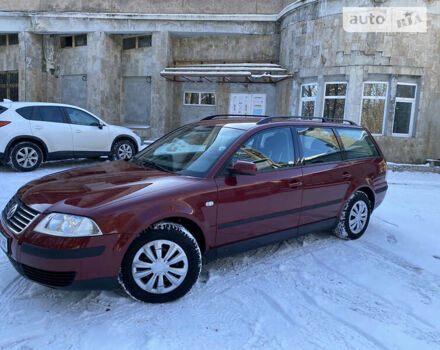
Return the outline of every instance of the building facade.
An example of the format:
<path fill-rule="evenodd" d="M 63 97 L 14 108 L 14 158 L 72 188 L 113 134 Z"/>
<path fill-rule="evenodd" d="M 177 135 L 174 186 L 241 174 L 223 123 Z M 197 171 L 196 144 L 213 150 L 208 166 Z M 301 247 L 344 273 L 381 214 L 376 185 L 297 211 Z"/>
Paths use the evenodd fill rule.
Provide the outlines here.
<path fill-rule="evenodd" d="M 204 0 L 163 1 L 115 0 L 81 2 L 68 0 L 0 1 L 0 97 L 15 100 L 60 102 L 84 107 L 110 123 L 125 125 L 137 130 L 143 137 L 154 138 L 182 124 L 197 120 L 210 114 L 235 113 L 250 113 L 272 115 L 297 115 L 349 119 L 366 126 L 373 132 L 391 162 L 422 163 L 428 158 L 440 158 L 440 77 L 440 2 L 435 0 L 273 0 Z M 403 6 L 421 6 L 427 8 L 427 33 L 350 33 L 343 30 L 343 6 L 376 7 Z"/>

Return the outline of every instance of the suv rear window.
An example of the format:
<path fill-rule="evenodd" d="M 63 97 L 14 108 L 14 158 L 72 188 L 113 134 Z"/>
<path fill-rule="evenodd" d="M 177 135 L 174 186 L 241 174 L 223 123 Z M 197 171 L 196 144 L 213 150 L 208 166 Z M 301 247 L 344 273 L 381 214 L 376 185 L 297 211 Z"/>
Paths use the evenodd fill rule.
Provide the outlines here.
<path fill-rule="evenodd" d="M 347 159 L 349 160 L 365 158 L 378 157 L 379 153 L 371 137 L 365 130 L 360 129 L 338 128 L 337 131 L 342 141 L 345 151 Z"/>
<path fill-rule="evenodd" d="M 64 119 L 63 112 L 59 107 L 51 106 L 46 106 L 42 107 L 34 107 L 34 111 L 33 120 L 39 121 L 52 122 L 60 123 L 64 123 Z"/>
<path fill-rule="evenodd" d="M 327 163 L 331 162 L 342 161 L 342 155 L 336 136 L 331 128 L 309 127 L 305 127 L 301 128 L 298 128 L 297 131 L 302 148 L 305 165 Z"/>
<path fill-rule="evenodd" d="M 8 109 L 2 106 L 0 106 L 0 114 L 1 114 L 7 110 Z"/>
<path fill-rule="evenodd" d="M 32 118 L 32 108 L 34 107 L 23 107 L 16 110 L 16 112 L 24 118 L 28 120 L 31 120 Z"/>

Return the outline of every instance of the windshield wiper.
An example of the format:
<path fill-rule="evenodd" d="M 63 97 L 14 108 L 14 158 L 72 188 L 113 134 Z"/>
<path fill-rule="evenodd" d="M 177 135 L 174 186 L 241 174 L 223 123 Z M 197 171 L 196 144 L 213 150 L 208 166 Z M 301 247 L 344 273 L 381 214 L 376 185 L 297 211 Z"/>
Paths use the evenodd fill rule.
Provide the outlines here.
<path fill-rule="evenodd" d="M 133 159 L 132 162 L 140 166 L 147 167 L 152 167 L 158 170 L 169 173 L 172 173 L 172 171 L 150 160 L 147 160 Z"/>

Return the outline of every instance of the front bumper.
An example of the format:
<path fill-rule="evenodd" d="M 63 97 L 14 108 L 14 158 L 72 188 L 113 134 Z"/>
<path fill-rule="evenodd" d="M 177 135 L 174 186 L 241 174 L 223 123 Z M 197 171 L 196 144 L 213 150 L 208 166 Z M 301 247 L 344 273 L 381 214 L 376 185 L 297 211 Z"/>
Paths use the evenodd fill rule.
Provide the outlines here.
<path fill-rule="evenodd" d="M 31 230 L 17 236 L 12 233 L 1 219 L 0 224 L 0 230 L 8 241 L 6 254 L 17 271 L 26 278 L 46 286 L 54 288 L 76 289 L 111 289 L 115 288 L 122 258 L 122 250 L 118 248 L 119 235 L 106 235 L 98 237 L 64 238 L 44 235 L 36 233 Z"/>

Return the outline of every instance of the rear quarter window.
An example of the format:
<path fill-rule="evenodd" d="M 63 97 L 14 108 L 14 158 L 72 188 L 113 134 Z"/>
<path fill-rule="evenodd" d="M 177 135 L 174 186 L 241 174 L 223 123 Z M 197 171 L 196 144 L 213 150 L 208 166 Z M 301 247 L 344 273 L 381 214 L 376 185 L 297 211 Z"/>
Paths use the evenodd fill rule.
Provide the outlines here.
<path fill-rule="evenodd" d="M 0 114 L 1 114 L 7 110 L 8 109 L 2 106 L 0 106 Z"/>
<path fill-rule="evenodd" d="M 23 107 L 16 110 L 16 112 L 24 118 L 28 120 L 31 120 L 32 118 L 32 107 Z"/>
<path fill-rule="evenodd" d="M 342 161 L 342 154 L 336 136 L 331 128 L 309 127 L 305 127 L 301 128 L 298 128 L 297 131 L 303 154 L 303 157 L 305 165 L 319 164 Z"/>
<path fill-rule="evenodd" d="M 342 141 L 345 150 L 346 156 L 348 160 L 367 158 L 378 157 L 379 153 L 370 135 L 366 131 L 361 129 L 357 129 L 339 128 L 337 131 Z"/>

